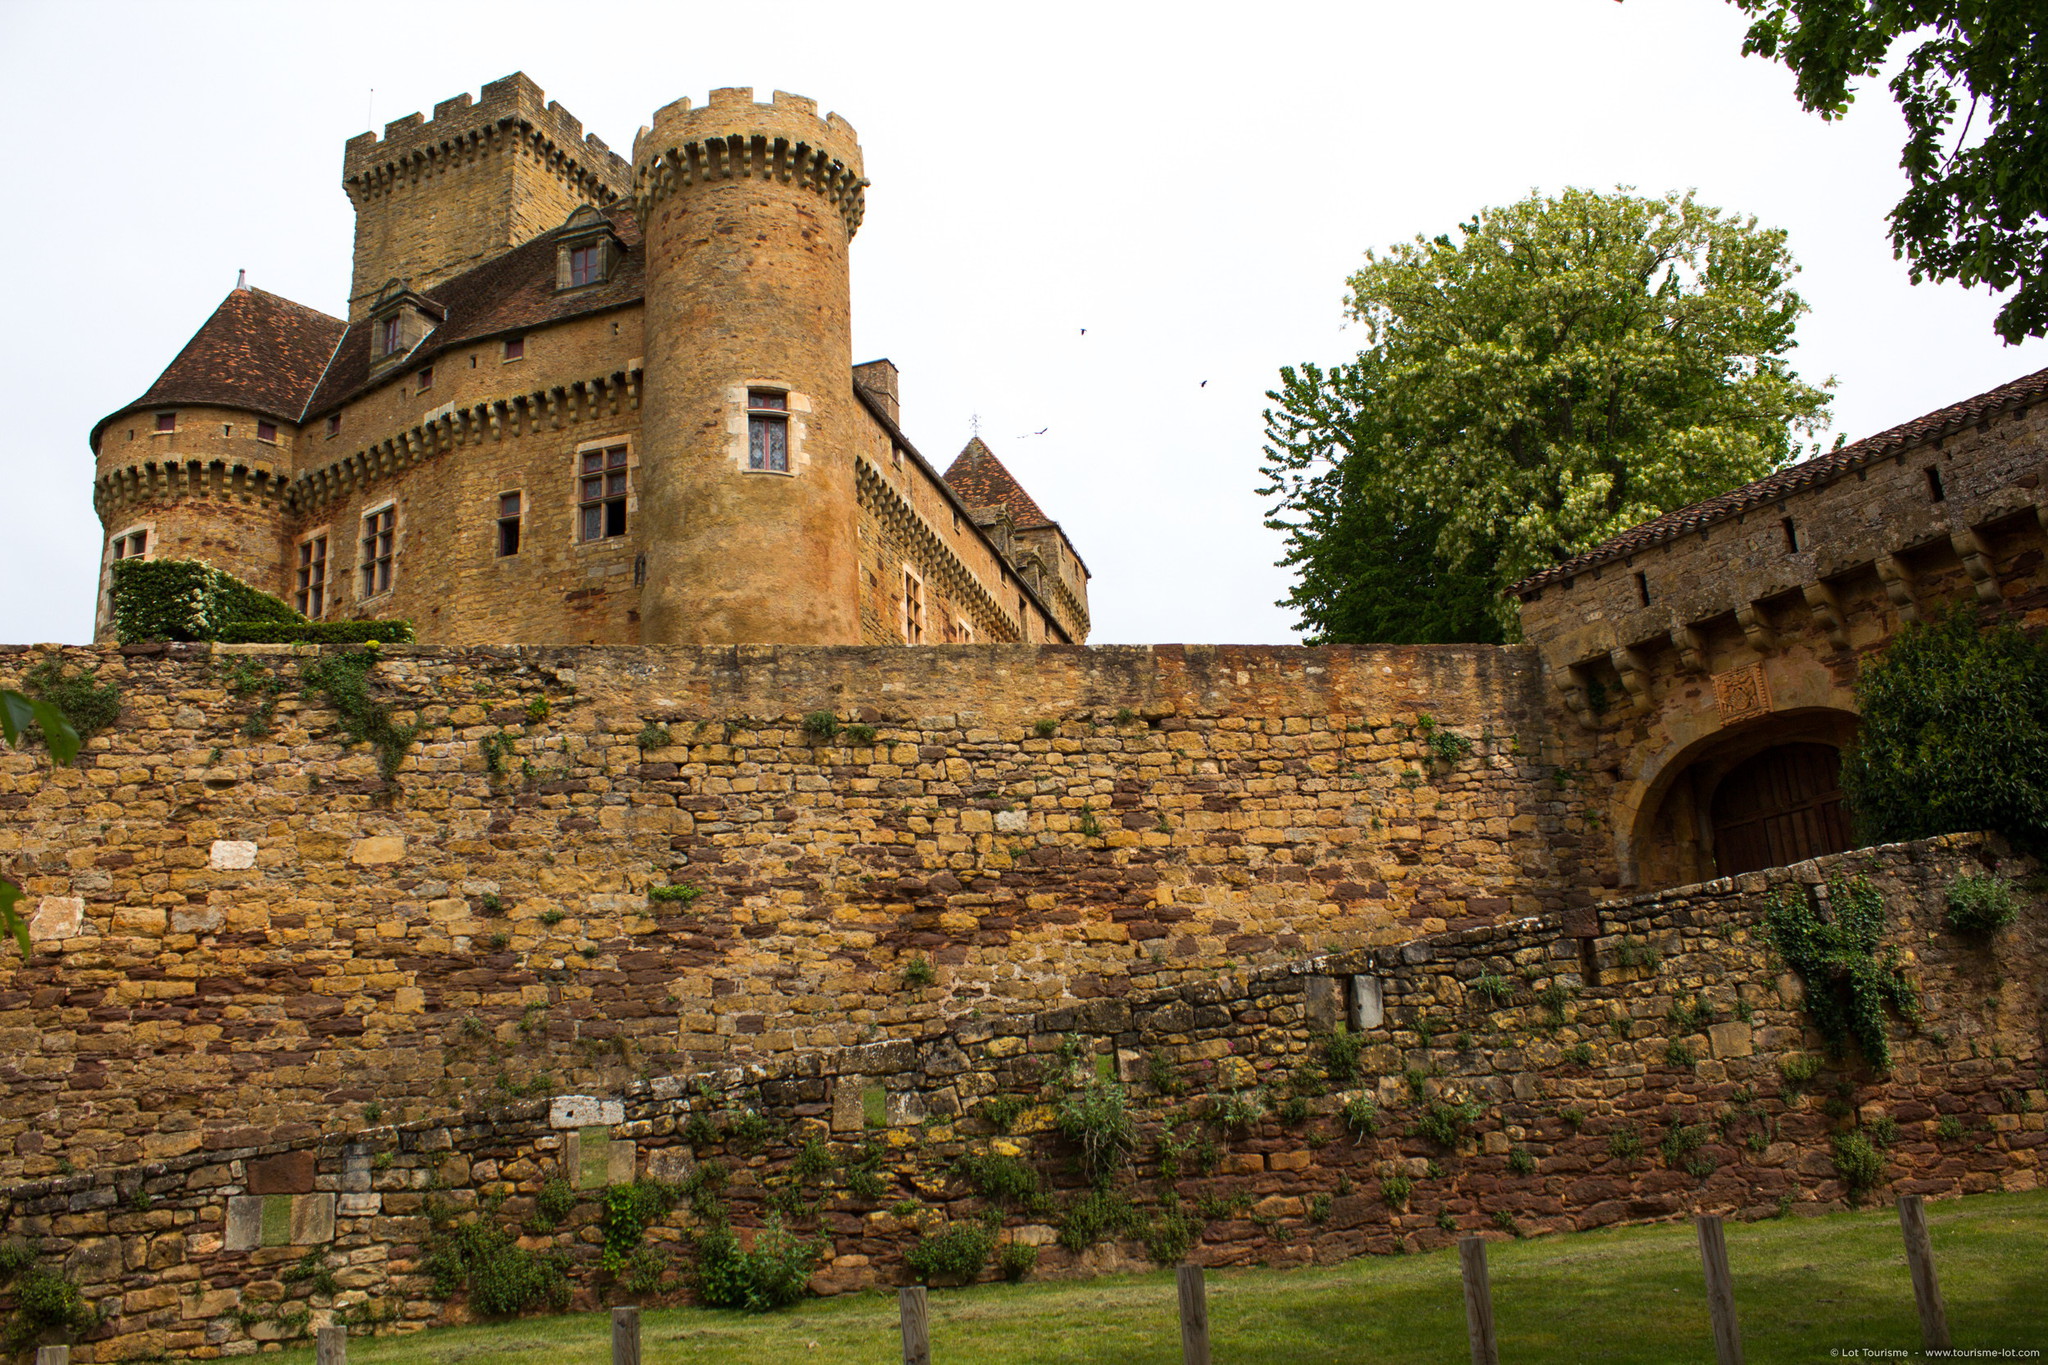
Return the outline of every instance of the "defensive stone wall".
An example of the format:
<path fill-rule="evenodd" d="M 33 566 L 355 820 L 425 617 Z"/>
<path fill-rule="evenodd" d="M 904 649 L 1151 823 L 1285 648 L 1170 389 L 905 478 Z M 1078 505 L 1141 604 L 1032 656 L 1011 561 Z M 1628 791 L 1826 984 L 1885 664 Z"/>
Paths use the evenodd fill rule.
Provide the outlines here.
<path fill-rule="evenodd" d="M 772 1215 L 821 1244 L 820 1293 L 903 1280 L 905 1253 L 935 1231 L 998 1211 L 1002 1243 L 1037 1248 L 1036 1274 L 1094 1271 L 1153 1261 L 1290 1264 L 1441 1245 L 1463 1234 L 1522 1235 L 1708 1212 L 1753 1219 L 1873 1198 L 2035 1188 L 2043 1139 L 2044 900 L 2030 898 L 2017 922 L 1987 939 L 1955 935 L 1941 919 L 1954 880 L 1993 867 L 2026 885 L 2035 869 L 1978 836 L 1949 836 L 1496 925 L 1474 927 L 1022 1015 L 936 1020 L 857 1047 L 808 1050 L 757 1066 L 682 1069 L 599 1093 L 497 1102 L 454 1119 L 362 1128 L 296 1143 L 233 1147 L 17 1185 L 0 1196 L 5 1226 L 79 1281 L 102 1315 L 82 1358 L 243 1354 L 336 1320 L 365 1331 L 465 1316 L 464 1301 L 435 1298 L 421 1260 L 457 1223 L 480 1218 L 518 1232 L 528 1251 L 556 1254 L 583 1304 L 628 1296 L 601 1267 L 604 1188 L 651 1178 L 688 1194 L 646 1232 L 644 1246 L 679 1269 L 692 1231 L 728 1218 L 749 1242 Z M 1892 1067 L 1879 1075 L 1854 1052 L 1831 1060 L 1803 1002 L 1808 983 L 1776 961 L 1764 919 L 1773 903 L 1839 904 L 1866 885 L 1883 897 L 1884 933 L 1919 1001 L 1919 1021 L 1888 1020 Z M 1136 1138 L 1091 1191 L 1059 1116 L 1077 1096 L 1128 1111 Z M 1867 1143 L 1874 1164 L 1852 1185 L 1841 1142 Z M 675 1269 L 635 1301 L 684 1291 Z M 1353 1049 L 1331 1046 L 1347 1015 Z"/>
<path fill-rule="evenodd" d="M 31 897 L 37 953 L 0 964 L 0 1176 L 34 1177 L 353 1130 L 369 1120 L 444 1117 L 508 1095 L 604 1089 L 685 1066 L 757 1061 L 1215 978 L 1216 973 L 1590 903 L 1603 888 L 1605 830 L 1584 814 L 1595 797 L 1541 709 L 1532 651 L 1483 647 L 386 648 L 352 700 L 343 652 L 248 645 L 64 649 L 57 657 L 122 688 L 122 715 L 68 770 L 36 751 L 0 755 L 0 854 Z M 50 650 L 0 650 L 0 684 L 13 685 Z M 374 746 L 349 742 L 347 723 L 395 733 L 387 779 Z"/>

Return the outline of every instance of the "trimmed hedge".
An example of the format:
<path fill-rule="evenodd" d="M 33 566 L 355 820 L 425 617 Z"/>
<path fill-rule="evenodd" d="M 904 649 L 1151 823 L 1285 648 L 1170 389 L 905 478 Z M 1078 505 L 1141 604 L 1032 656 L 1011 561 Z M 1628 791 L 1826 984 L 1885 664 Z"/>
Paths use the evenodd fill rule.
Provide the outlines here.
<path fill-rule="evenodd" d="M 406 643 L 417 639 L 411 623 L 401 620 L 309 621 L 280 599 L 258 591 L 229 573 L 195 560 L 125 560 L 114 563 L 112 597 L 116 633 L 122 644 L 149 641 L 216 641 L 226 643 L 315 644 Z"/>
<path fill-rule="evenodd" d="M 226 572 L 195 560 L 118 560 L 112 567 L 112 603 L 116 634 L 121 642 L 214 640 L 230 622 L 303 623 L 305 618 L 279 599 L 259 591 Z"/>
<path fill-rule="evenodd" d="M 222 627 L 214 638 L 223 643 L 293 644 L 300 643 L 319 644 L 408 643 L 416 639 L 411 622 L 397 619 L 291 622 L 260 621 L 237 621 Z"/>

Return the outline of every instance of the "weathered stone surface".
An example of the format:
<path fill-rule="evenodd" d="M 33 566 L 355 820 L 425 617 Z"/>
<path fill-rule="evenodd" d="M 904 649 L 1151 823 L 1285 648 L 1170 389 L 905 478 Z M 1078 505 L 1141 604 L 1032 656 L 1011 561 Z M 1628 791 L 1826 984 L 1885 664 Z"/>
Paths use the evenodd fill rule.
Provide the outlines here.
<path fill-rule="evenodd" d="M 30 921 L 31 938 L 37 942 L 71 938 L 77 934 L 83 921 L 85 903 L 82 896 L 44 896 L 39 900 L 37 908 Z"/>
<path fill-rule="evenodd" d="M 594 1125 L 615 1125 L 625 1122 L 624 1102 L 583 1095 L 563 1095 L 554 1097 L 550 1102 L 549 1126 L 561 1129 L 571 1129 Z"/>
<path fill-rule="evenodd" d="M 315 1175 L 315 1152 L 303 1149 L 248 1161 L 247 1188 L 249 1193 L 258 1195 L 307 1193 L 313 1191 Z"/>
<path fill-rule="evenodd" d="M 255 866 L 258 849 L 255 841 L 237 840 L 215 840 L 209 847 L 208 869 L 216 871 L 249 869 Z"/>

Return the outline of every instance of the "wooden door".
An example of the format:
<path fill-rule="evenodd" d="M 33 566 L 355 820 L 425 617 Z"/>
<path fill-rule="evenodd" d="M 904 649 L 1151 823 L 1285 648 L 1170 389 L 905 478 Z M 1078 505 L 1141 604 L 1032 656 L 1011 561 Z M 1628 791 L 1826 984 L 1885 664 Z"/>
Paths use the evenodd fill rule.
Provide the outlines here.
<path fill-rule="evenodd" d="M 1839 781 L 1839 752 L 1825 744 L 1799 743 L 1770 748 L 1732 769 L 1716 788 L 1711 805 L 1715 860 L 1721 876 L 1780 866 L 1855 847 Z"/>

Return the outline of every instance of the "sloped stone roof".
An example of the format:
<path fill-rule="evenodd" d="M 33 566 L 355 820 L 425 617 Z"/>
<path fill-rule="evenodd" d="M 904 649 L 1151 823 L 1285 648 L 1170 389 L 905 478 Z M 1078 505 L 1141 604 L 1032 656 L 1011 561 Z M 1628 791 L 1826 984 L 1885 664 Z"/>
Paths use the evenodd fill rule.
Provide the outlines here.
<path fill-rule="evenodd" d="M 1021 530 L 1055 525 L 990 449 L 976 436 L 969 441 L 943 476 L 945 482 L 972 508 L 1000 506 L 1007 509 L 1015 526 Z"/>
<path fill-rule="evenodd" d="M 347 327 L 342 320 L 260 289 L 238 288 L 232 291 L 143 395 L 101 420 L 90 435 L 95 446 L 104 427 L 127 412 L 182 403 L 197 403 L 244 409 L 297 422 Z"/>
<path fill-rule="evenodd" d="M 1509 593 L 1526 594 L 1606 562 L 1630 555 L 1792 494 L 1831 482 L 1860 468 L 1988 418 L 1997 412 L 2048 398 L 2048 368 L 1798 464 L 1723 494 L 1683 507 L 1635 527 L 1583 553 L 1514 584 Z"/>

